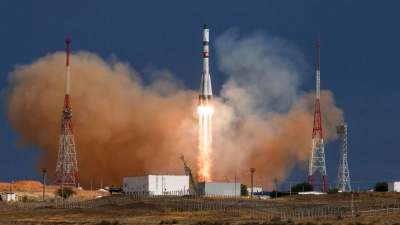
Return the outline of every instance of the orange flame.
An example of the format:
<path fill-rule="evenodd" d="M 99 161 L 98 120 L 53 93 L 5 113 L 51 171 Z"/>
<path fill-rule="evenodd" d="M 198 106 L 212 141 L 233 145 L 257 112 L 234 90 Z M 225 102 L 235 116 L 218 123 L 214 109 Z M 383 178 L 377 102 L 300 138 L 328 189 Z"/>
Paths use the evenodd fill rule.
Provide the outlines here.
<path fill-rule="evenodd" d="M 212 106 L 198 106 L 199 120 L 199 142 L 198 146 L 199 150 L 197 163 L 198 169 L 198 175 L 201 181 L 211 181 L 212 177 L 211 175 L 212 173 L 211 169 L 212 169 L 213 154 L 212 149 L 212 115 L 214 110 Z"/>

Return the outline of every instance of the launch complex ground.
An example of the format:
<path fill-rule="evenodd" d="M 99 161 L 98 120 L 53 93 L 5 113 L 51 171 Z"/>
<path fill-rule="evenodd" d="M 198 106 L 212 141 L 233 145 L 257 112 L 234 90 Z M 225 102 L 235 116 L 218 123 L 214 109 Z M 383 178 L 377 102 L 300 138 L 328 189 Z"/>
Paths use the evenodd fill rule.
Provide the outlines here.
<path fill-rule="evenodd" d="M 26 202 L 0 202 L 0 224 L 106 224 L 107 220 L 111 224 L 116 221 L 120 224 L 170 224 L 174 223 L 185 224 L 326 224 L 399 224 L 400 202 L 400 193 L 378 192 L 361 192 L 320 195 L 291 195 L 276 199 L 270 199 L 262 200 L 258 198 L 251 199 L 247 197 L 195 196 L 127 196 L 118 194 L 110 196 L 106 194 L 100 198 L 93 197 L 102 191 L 91 191 L 76 189 L 77 194 L 63 203 L 60 198 L 55 198 L 53 193 L 48 193 L 46 201 L 41 201 L 42 188 L 39 182 L 33 181 L 23 181 L 18 189 L 20 197 L 24 195 L 30 196 Z M 7 191 L 10 184 L 2 183 L 0 187 L 0 191 Z M 48 186 L 48 190 L 52 190 L 58 186 Z"/>

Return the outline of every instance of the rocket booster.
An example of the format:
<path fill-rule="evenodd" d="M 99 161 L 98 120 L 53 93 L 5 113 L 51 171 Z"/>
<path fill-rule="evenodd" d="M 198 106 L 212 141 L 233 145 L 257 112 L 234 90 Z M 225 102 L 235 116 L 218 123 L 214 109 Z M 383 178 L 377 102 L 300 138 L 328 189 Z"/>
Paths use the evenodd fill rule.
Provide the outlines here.
<path fill-rule="evenodd" d="M 211 106 L 212 104 L 212 96 L 211 79 L 209 69 L 209 31 L 207 23 L 204 25 L 203 32 L 203 71 L 201 79 L 201 83 L 199 97 L 199 101 L 198 105 L 201 106 Z"/>

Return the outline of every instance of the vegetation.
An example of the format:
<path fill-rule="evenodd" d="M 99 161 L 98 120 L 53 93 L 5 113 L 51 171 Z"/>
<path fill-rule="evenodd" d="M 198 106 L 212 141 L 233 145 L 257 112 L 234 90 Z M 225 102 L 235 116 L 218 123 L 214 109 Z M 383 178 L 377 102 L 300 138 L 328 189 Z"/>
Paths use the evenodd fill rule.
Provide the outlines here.
<path fill-rule="evenodd" d="M 292 185 L 291 191 L 294 192 L 304 192 L 313 191 L 314 189 L 314 187 L 312 185 L 307 182 L 304 182 L 297 184 L 293 186 Z"/>
<path fill-rule="evenodd" d="M 375 191 L 380 192 L 387 192 L 388 190 L 388 183 L 386 182 L 378 182 L 377 184 L 376 182 L 375 188 L 374 186 Z"/>
<path fill-rule="evenodd" d="M 70 187 L 65 187 L 62 189 L 60 188 L 56 190 L 54 194 L 57 196 L 58 196 L 62 197 L 62 195 L 64 199 L 66 199 L 76 194 L 77 192 Z M 63 191 L 63 195 L 62 193 Z"/>
<path fill-rule="evenodd" d="M 325 192 L 328 194 L 337 194 L 338 193 L 338 189 L 334 188 L 336 189 L 330 189 Z"/>
<path fill-rule="evenodd" d="M 28 198 L 25 194 L 22 198 L 22 202 L 28 202 Z"/>
<path fill-rule="evenodd" d="M 278 190 L 273 190 L 271 193 L 271 198 L 281 197 L 281 192 L 277 191 Z"/>
<path fill-rule="evenodd" d="M 248 194 L 247 186 L 243 184 L 241 184 L 241 196 L 248 196 L 249 192 Z"/>

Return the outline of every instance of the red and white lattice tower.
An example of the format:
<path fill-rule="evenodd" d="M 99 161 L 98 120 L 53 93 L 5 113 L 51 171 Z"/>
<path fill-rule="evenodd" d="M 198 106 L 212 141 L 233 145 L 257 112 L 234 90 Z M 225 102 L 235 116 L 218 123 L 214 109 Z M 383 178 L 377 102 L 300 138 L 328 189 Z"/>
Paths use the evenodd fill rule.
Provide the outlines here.
<path fill-rule="evenodd" d="M 62 110 L 62 120 L 58 153 L 55 178 L 55 185 L 68 186 L 79 186 L 78 171 L 74 138 L 73 132 L 72 117 L 72 111 L 70 103 L 70 68 L 69 63 L 70 47 L 71 39 L 66 39 L 67 48 L 66 61 L 66 91 L 65 95 L 64 106 Z"/>
<path fill-rule="evenodd" d="M 320 48 L 321 44 L 318 37 L 316 45 L 317 49 L 316 72 L 316 100 L 315 105 L 314 118 L 312 138 L 312 148 L 310 157 L 308 179 L 308 183 L 313 185 L 315 190 L 319 188 L 321 191 L 327 190 L 328 185 L 327 180 L 325 161 L 324 145 L 323 140 L 322 117 L 320 107 Z"/>

